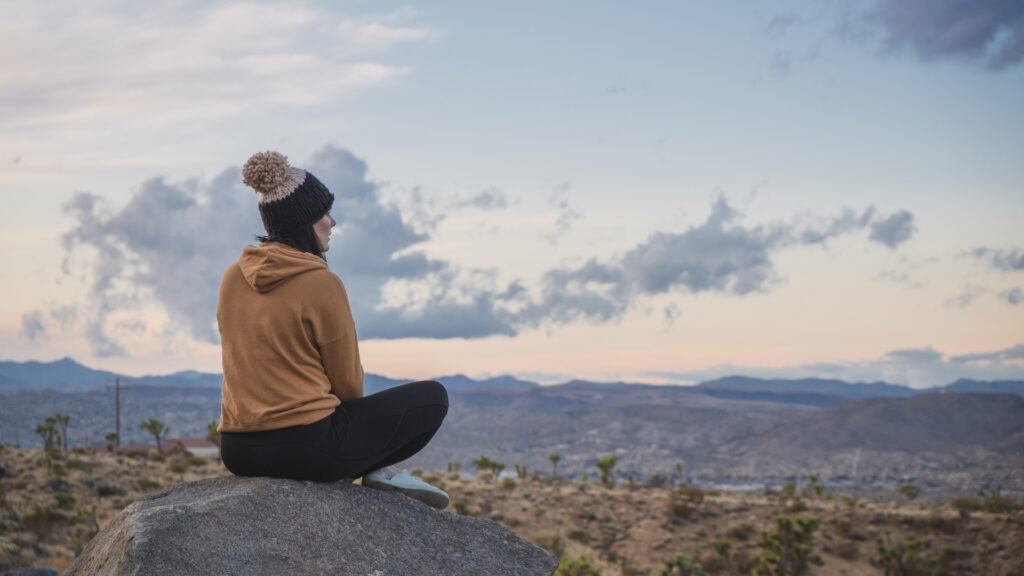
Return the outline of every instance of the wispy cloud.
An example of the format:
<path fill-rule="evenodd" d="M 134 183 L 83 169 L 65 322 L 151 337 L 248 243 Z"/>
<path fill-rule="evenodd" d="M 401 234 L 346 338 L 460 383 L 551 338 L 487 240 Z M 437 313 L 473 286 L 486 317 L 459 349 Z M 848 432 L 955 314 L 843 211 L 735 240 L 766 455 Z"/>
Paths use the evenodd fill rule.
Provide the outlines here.
<path fill-rule="evenodd" d="M 1000 297 L 1009 304 L 1016 306 L 1020 304 L 1024 298 L 1024 291 L 1020 288 L 1013 288 L 1000 293 Z"/>
<path fill-rule="evenodd" d="M 352 18 L 307 3 L 269 2 L 138 3 L 115 1 L 85 4 L 68 1 L 26 4 L 0 21 L 0 67 L 5 71 L 0 77 L 0 126 L 15 127 L 59 126 L 65 129 L 133 119 L 132 128 L 245 114 L 267 106 L 300 106 L 327 102 L 343 94 L 408 73 L 409 69 L 373 59 L 376 53 L 401 43 L 421 41 L 437 36 L 434 30 L 404 25 L 394 15 Z"/>
<path fill-rule="evenodd" d="M 1010 272 L 1024 271 L 1024 250 L 1020 249 L 997 249 L 986 247 L 979 247 L 964 253 L 964 255 L 986 261 L 993 269 Z"/>

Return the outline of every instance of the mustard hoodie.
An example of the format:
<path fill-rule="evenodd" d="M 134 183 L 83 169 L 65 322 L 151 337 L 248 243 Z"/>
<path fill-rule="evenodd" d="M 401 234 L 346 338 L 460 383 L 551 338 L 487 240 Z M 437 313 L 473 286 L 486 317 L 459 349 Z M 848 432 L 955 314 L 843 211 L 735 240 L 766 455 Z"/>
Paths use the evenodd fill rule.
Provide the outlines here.
<path fill-rule="evenodd" d="M 220 288 L 217 316 L 221 338 L 224 380 L 222 386 L 222 410 L 218 430 L 224 432 L 243 432 L 275 429 L 313 423 L 331 414 L 339 402 L 363 396 L 363 373 L 358 350 L 356 331 L 345 289 L 341 281 L 320 258 L 280 243 L 264 242 L 257 247 L 246 246 L 239 260 L 225 271 Z"/>

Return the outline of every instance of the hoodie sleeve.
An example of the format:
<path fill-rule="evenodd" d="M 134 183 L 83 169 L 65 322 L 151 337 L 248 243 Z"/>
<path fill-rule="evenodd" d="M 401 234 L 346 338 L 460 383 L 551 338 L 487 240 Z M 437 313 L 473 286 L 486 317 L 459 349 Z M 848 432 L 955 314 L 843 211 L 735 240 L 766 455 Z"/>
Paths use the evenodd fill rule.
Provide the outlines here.
<path fill-rule="evenodd" d="M 359 398 L 364 395 L 363 371 L 358 346 L 356 330 L 346 291 L 340 279 L 332 273 L 328 272 L 334 285 L 325 291 L 325 300 L 321 305 L 319 326 L 313 329 L 320 351 L 322 363 L 331 385 L 331 392 L 342 401 Z"/>

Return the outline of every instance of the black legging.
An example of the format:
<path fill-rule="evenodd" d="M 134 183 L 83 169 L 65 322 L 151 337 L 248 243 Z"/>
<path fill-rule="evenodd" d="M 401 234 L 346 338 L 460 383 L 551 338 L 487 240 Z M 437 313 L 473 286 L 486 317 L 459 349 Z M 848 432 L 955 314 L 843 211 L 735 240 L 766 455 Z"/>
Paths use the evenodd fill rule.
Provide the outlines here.
<path fill-rule="evenodd" d="M 305 480 L 326 481 L 360 477 L 370 472 L 406 459 L 424 448 L 439 428 L 448 410 L 447 392 L 440 383 L 432 381 L 421 381 L 395 387 L 361 398 L 342 402 L 331 415 L 311 424 L 266 431 L 221 434 L 222 459 L 229 471 L 240 476 L 265 476 Z"/>

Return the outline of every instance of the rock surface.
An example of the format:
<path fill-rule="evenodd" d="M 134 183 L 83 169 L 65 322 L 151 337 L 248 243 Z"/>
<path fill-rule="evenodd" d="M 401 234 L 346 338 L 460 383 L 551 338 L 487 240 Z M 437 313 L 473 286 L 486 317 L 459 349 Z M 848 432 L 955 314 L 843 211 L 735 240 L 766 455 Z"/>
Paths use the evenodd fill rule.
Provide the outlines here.
<path fill-rule="evenodd" d="M 327 574 L 370 576 L 395 576 L 408 574 L 457 575 L 552 575 L 558 561 L 544 550 L 517 537 L 512 531 L 491 521 L 439 511 L 401 495 L 344 483 L 319 483 L 263 478 L 243 478 L 231 476 L 183 484 L 131 504 L 93 539 L 64 574 L 69 575 L 132 575 Z"/>

